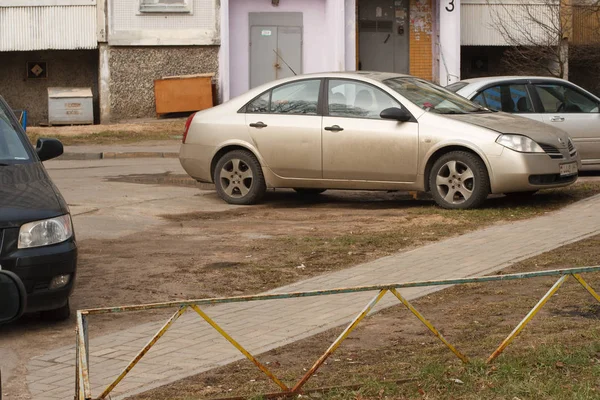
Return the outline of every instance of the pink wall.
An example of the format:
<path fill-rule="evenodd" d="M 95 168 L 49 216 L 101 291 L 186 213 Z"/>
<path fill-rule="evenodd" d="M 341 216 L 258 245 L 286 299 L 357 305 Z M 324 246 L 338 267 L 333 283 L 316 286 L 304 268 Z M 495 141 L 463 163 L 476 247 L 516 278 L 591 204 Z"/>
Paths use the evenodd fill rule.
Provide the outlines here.
<path fill-rule="evenodd" d="M 281 0 L 278 7 L 271 6 L 271 0 L 229 0 L 229 66 L 230 96 L 234 97 L 243 93 L 249 89 L 249 33 L 248 16 L 249 12 L 303 12 L 303 73 L 320 72 L 333 70 L 337 69 L 335 57 L 331 57 L 335 44 L 329 37 L 329 33 L 326 14 L 326 0 Z"/>

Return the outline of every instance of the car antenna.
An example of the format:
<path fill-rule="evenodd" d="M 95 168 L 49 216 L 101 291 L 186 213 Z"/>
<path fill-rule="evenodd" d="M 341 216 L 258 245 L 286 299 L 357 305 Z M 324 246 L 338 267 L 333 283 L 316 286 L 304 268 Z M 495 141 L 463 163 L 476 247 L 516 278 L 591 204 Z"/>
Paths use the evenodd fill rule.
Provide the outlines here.
<path fill-rule="evenodd" d="M 297 76 L 297 74 L 283 58 L 274 48 L 273 50 L 277 56 L 278 57 L 283 61 L 283 62 L 290 70 L 294 75 L 295 76 Z"/>

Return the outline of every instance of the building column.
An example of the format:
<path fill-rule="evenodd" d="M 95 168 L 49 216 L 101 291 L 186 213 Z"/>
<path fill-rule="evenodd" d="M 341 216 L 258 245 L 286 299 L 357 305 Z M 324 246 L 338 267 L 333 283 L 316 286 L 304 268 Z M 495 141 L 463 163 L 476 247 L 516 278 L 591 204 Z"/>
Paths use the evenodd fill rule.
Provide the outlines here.
<path fill-rule="evenodd" d="M 110 53 L 110 48 L 107 43 L 99 43 L 99 73 L 98 78 L 99 80 L 98 85 L 100 108 L 100 123 L 104 124 L 111 122 L 111 109 L 110 86 L 110 69 L 109 65 Z"/>
<path fill-rule="evenodd" d="M 356 35 L 356 0 L 345 0 L 345 71 L 356 71 L 356 53 L 357 41 L 358 39 Z"/>
<path fill-rule="evenodd" d="M 220 10 L 219 14 L 220 22 L 220 34 L 219 65 L 219 85 L 220 101 L 223 102 L 230 100 L 230 60 L 229 25 L 229 0 L 222 0 L 220 3 Z"/>
<path fill-rule="evenodd" d="M 460 80 L 460 49 L 461 39 L 460 24 L 461 20 L 460 15 L 460 0 L 440 0 L 439 5 L 439 37 L 438 41 L 439 75 L 439 84 L 443 87 Z"/>
<path fill-rule="evenodd" d="M 327 23 L 330 27 L 329 31 L 331 35 L 329 39 L 333 45 L 333 51 L 331 55 L 332 59 L 330 64 L 332 71 L 344 71 L 346 68 L 346 59 L 345 55 L 346 51 L 346 44 L 345 40 L 346 36 L 345 9 L 345 0 L 327 0 L 326 7 Z"/>

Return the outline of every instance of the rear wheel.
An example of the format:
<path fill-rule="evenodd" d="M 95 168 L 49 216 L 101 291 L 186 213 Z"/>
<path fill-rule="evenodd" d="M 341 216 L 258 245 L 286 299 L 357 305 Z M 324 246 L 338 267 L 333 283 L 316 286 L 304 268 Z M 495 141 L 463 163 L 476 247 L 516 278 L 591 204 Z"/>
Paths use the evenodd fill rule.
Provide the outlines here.
<path fill-rule="evenodd" d="M 41 314 L 42 319 L 49 321 L 62 321 L 67 320 L 70 316 L 70 305 L 68 299 L 67 303 L 63 306 L 59 308 L 51 310 L 43 311 Z"/>
<path fill-rule="evenodd" d="M 480 158 L 471 153 L 463 151 L 454 151 L 443 155 L 434 163 L 430 173 L 430 185 L 431 193 L 436 203 L 443 208 L 452 209 L 465 209 L 478 207 L 485 201 L 490 190 L 488 171 Z"/>
<path fill-rule="evenodd" d="M 295 191 L 301 196 L 305 196 L 307 197 L 312 196 L 316 196 L 326 191 L 327 189 L 304 188 L 294 188 Z"/>
<path fill-rule="evenodd" d="M 229 204 L 246 205 L 255 204 L 262 198 L 266 190 L 266 185 L 260 164 L 253 154 L 244 150 L 234 150 L 223 155 L 219 160 L 216 165 L 213 178 L 218 195 Z"/>

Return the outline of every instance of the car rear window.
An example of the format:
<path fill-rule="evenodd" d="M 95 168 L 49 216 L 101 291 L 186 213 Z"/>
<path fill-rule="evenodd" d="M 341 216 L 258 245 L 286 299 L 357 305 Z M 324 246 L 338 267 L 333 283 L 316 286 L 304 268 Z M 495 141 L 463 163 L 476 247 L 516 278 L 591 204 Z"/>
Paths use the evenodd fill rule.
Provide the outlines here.
<path fill-rule="evenodd" d="M 468 85 L 467 83 L 463 82 L 456 82 L 445 87 L 445 89 L 446 89 L 452 92 L 456 92 L 455 93 L 464 87 Z"/>
<path fill-rule="evenodd" d="M 9 163 L 20 162 L 30 160 L 30 157 L 23 141 L 18 132 L 19 127 L 11 117 L 8 110 L 1 100 L 0 102 L 0 163 Z"/>

